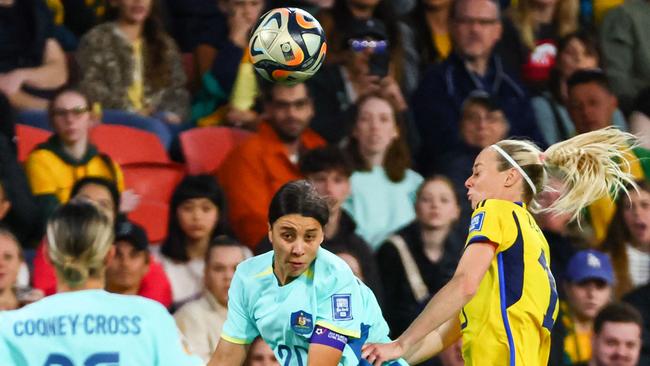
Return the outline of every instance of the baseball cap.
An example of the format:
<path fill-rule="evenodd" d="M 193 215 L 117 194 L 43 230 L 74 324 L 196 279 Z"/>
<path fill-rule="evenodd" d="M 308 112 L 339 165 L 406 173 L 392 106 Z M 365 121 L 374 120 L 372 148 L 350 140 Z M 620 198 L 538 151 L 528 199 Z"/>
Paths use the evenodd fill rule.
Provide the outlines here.
<path fill-rule="evenodd" d="M 145 230 L 139 225 L 132 222 L 128 220 L 124 220 L 119 222 L 116 229 L 115 241 L 126 241 L 130 243 L 137 251 L 144 251 L 148 250 L 149 242 Z"/>
<path fill-rule="evenodd" d="M 579 251 L 573 256 L 568 263 L 566 274 L 567 280 L 571 282 L 576 283 L 591 279 L 600 279 L 611 285 L 614 284 L 614 275 L 612 265 L 608 255 L 599 251 L 590 249 Z"/>

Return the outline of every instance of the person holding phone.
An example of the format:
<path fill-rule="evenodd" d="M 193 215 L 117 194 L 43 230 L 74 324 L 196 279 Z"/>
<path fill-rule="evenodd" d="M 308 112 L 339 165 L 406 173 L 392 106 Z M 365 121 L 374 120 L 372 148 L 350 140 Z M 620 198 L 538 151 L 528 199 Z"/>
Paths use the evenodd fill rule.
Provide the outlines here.
<path fill-rule="evenodd" d="M 393 104 L 400 113 L 406 111 L 408 107 L 405 97 L 399 84 L 393 74 L 394 70 L 390 62 L 390 44 L 386 25 L 380 20 L 376 18 L 370 18 L 363 20 L 354 20 L 342 31 L 345 35 L 343 39 L 343 46 L 345 57 L 341 63 L 325 66 L 318 74 L 307 82 L 314 100 L 314 104 L 316 112 L 312 124 L 312 128 L 330 143 L 337 143 L 350 133 L 352 128 L 357 101 L 367 95 L 379 93 Z"/>

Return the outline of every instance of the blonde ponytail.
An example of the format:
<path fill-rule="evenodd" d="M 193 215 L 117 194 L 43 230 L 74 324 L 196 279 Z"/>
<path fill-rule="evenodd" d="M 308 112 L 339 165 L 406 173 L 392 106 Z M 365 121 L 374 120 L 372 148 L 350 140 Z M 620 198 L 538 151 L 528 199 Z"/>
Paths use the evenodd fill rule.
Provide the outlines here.
<path fill-rule="evenodd" d="M 569 139 L 550 146 L 542 155 L 542 159 L 545 170 L 553 177 L 560 179 L 564 185 L 560 197 L 550 207 L 540 210 L 558 214 L 571 213 L 573 219 L 577 219 L 580 223 L 581 210 L 595 201 L 607 196 L 614 196 L 619 192 L 627 192 L 627 186 L 635 187 L 634 179 L 630 172 L 630 165 L 627 158 L 631 153 L 631 149 L 637 145 L 637 139 L 634 135 L 623 132 L 613 127 L 603 129 L 581 134 Z"/>
<path fill-rule="evenodd" d="M 105 258 L 113 243 L 114 230 L 112 220 L 91 202 L 84 201 L 82 202 L 71 202 L 58 209 L 50 219 L 47 226 L 48 254 L 51 262 L 57 270 L 57 274 L 64 283 L 71 288 L 78 288 L 84 285 L 89 277 L 99 277 L 103 271 Z"/>

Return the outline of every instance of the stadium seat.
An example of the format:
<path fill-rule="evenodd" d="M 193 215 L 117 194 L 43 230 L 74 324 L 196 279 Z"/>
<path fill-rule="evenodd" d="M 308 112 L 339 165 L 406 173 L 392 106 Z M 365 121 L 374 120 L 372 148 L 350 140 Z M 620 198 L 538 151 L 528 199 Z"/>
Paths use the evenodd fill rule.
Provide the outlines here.
<path fill-rule="evenodd" d="M 16 124 L 16 128 L 15 128 L 17 140 L 18 160 L 23 163 L 27 158 L 30 152 L 39 144 L 46 141 L 51 136 L 52 132 L 43 129 L 22 124 Z"/>
<path fill-rule="evenodd" d="M 151 163 L 137 163 L 125 164 L 121 166 L 124 176 L 126 189 L 131 189 L 141 196 L 142 201 L 149 201 L 169 203 L 174 189 L 178 183 L 182 180 L 185 175 L 185 170 L 182 165 L 175 163 Z"/>
<path fill-rule="evenodd" d="M 128 214 L 128 218 L 139 225 L 143 226 L 147 234 L 150 244 L 159 244 L 166 238 L 168 225 L 169 204 L 165 202 L 142 200 L 136 209 Z"/>
<path fill-rule="evenodd" d="M 187 170 L 191 174 L 212 173 L 218 168 L 225 158 L 230 150 L 239 144 L 253 133 L 241 129 L 225 127 L 204 127 L 191 129 L 180 134 L 181 149 L 185 158 Z"/>
<path fill-rule="evenodd" d="M 115 161 L 121 165 L 135 163 L 169 163 L 170 160 L 164 147 L 156 135 L 146 131 L 121 125 L 101 124 L 91 128 L 90 137 L 92 143 L 96 145 L 100 151 L 108 155 Z"/>

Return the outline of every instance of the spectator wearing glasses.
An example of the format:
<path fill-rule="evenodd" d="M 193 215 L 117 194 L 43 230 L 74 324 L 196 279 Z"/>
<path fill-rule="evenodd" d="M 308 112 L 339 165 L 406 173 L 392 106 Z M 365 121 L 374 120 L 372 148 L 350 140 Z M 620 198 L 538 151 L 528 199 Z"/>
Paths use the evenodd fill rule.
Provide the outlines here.
<path fill-rule="evenodd" d="M 459 0 L 453 3 L 451 11 L 451 32 L 453 43 L 453 51 L 446 61 L 435 66 L 426 73 L 413 97 L 411 105 L 420 137 L 422 147 L 417 155 L 419 168 L 424 175 L 434 173 L 441 162 L 442 153 L 451 150 L 460 140 L 459 127 L 460 115 L 463 103 L 470 94 L 478 89 L 484 91 L 500 105 L 510 125 L 510 135 L 523 136 L 536 141 L 542 141 L 541 135 L 537 128 L 527 92 L 505 67 L 500 56 L 495 53 L 495 47 L 502 35 L 501 14 L 498 4 L 490 0 Z"/>
<path fill-rule="evenodd" d="M 76 181 L 88 176 L 102 177 L 115 182 L 121 191 L 124 187 L 123 177 L 120 167 L 106 155 L 99 152 L 95 146 L 90 143 L 89 136 L 89 131 L 93 123 L 93 119 L 90 109 L 91 104 L 86 95 L 76 89 L 66 88 L 56 94 L 50 104 L 48 111 L 49 120 L 54 133 L 47 141 L 39 145 L 29 154 L 25 167 L 27 176 L 32 192 L 36 197 L 43 219 L 47 218 L 59 205 L 67 202 L 70 197 L 70 192 Z"/>
<path fill-rule="evenodd" d="M 306 85 L 302 83 L 293 86 L 289 86 L 277 84 L 263 84 L 266 88 L 264 95 L 264 111 L 268 119 L 260 124 L 257 133 L 231 151 L 217 172 L 219 182 L 225 193 L 229 207 L 228 220 L 235 235 L 242 243 L 254 248 L 268 233 L 267 213 L 270 202 L 276 191 L 285 183 L 302 177 L 298 165 L 299 158 L 307 151 L 324 145 L 325 141 L 308 127 L 314 115 L 313 103 Z"/>
<path fill-rule="evenodd" d="M 389 41 L 388 31 L 384 22 L 375 18 L 350 21 L 342 39 L 342 48 L 341 53 L 345 56 L 340 63 L 327 65 L 313 78 L 308 81 L 315 105 L 315 114 L 312 124 L 313 129 L 330 143 L 337 143 L 350 133 L 353 125 L 357 101 L 370 94 L 379 93 L 388 99 L 395 105 L 399 112 L 404 112 L 407 108 L 406 100 L 395 78 L 391 75 L 389 70 L 391 65 L 390 54 L 392 46 Z"/>

